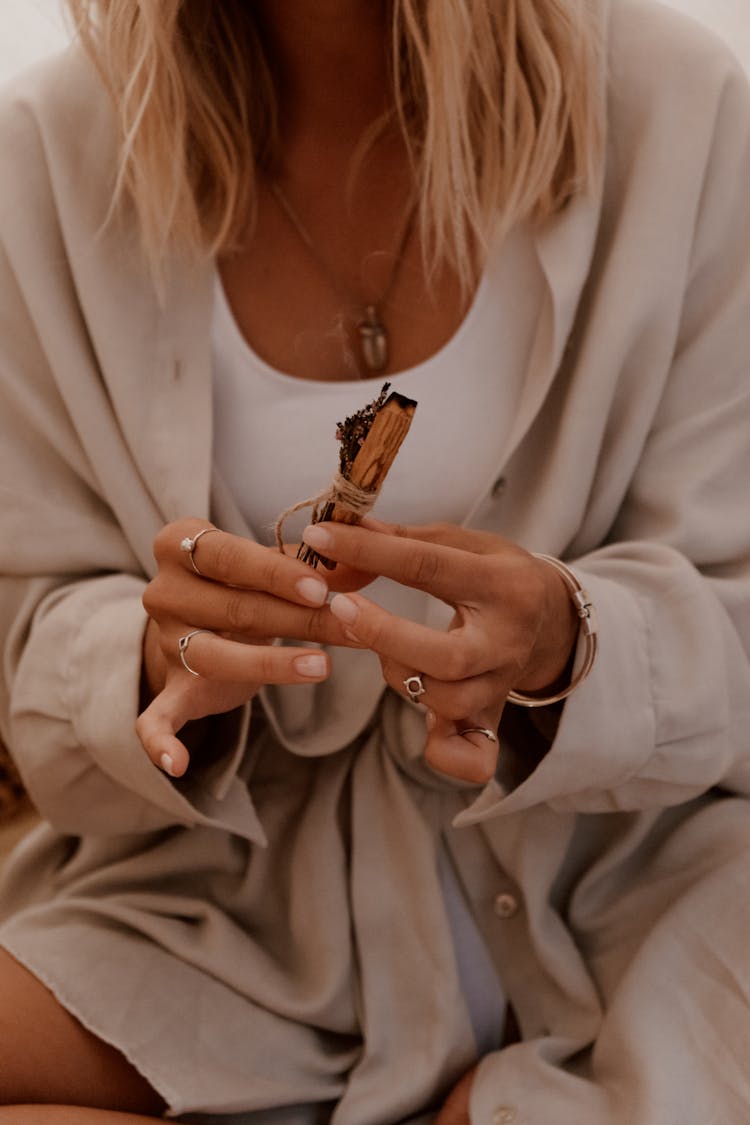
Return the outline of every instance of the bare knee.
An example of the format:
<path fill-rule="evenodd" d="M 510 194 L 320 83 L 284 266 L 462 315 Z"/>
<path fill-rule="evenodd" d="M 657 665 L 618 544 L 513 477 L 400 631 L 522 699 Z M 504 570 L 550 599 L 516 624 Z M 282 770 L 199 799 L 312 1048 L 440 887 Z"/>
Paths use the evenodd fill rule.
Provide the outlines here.
<path fill-rule="evenodd" d="M 0 1014 L 0 1106 L 40 1105 L 82 1106 L 156 1116 L 162 1113 L 165 1104 L 149 1084 L 118 1051 L 89 1032 L 62 1006 L 42 983 L 6 951 L 0 948 L 0 994 L 3 998 Z"/>

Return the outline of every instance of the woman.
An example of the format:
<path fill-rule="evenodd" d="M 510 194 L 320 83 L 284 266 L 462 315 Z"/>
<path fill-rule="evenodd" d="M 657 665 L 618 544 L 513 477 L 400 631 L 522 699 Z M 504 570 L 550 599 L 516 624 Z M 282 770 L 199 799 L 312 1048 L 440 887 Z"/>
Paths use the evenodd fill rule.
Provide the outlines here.
<path fill-rule="evenodd" d="M 46 824 L 28 838 L 5 871 L 0 898 L 3 996 L 0 1122 L 218 1121 L 394 1125 L 398 1122 L 745 1122 L 750 1104 L 747 926 L 750 667 L 750 522 L 747 518 L 750 300 L 750 94 L 735 62 L 693 26 L 651 3 L 400 3 L 75 1 L 85 48 L 43 68 L 6 94 L 1 127 L 7 169 L 0 191 L 1 285 L 3 731 Z M 384 378 L 420 405 L 372 520 L 357 528 L 321 523 L 303 537 L 339 565 L 315 571 L 274 548 L 269 526 L 277 512 L 323 485 L 335 466 L 334 423 L 375 397 Z"/>

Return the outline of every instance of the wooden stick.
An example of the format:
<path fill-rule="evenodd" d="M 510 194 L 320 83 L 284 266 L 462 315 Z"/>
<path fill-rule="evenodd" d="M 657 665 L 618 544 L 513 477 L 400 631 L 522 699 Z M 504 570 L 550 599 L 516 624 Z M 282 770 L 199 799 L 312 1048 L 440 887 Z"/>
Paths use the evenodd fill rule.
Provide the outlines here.
<path fill-rule="evenodd" d="M 378 494 L 410 427 L 417 403 L 397 393 L 392 393 L 378 412 L 366 437 L 352 465 L 349 475 L 351 483 L 365 491 Z M 335 522 L 358 524 L 360 517 L 350 509 L 336 505 L 328 518 Z"/>
<path fill-rule="evenodd" d="M 417 405 L 415 401 L 394 392 L 388 398 L 376 415 L 368 432 L 352 464 L 348 476 L 352 484 L 363 490 L 377 495 L 380 490 L 410 427 Z M 360 522 L 361 516 L 350 508 L 331 502 L 324 509 L 320 519 L 355 525 Z M 335 564 L 302 543 L 298 556 L 314 567 L 320 562 L 328 569 L 335 569 Z"/>

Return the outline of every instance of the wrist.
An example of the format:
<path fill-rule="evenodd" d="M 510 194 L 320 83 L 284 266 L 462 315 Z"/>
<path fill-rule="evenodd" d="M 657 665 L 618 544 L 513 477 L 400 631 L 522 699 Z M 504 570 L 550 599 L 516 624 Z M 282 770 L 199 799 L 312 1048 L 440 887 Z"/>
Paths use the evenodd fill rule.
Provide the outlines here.
<path fill-rule="evenodd" d="M 557 579 L 556 593 L 553 599 L 557 607 L 550 611 L 545 624 L 540 630 L 540 642 L 550 648 L 548 663 L 543 659 L 533 661 L 534 671 L 524 677 L 508 695 L 508 701 L 528 708 L 549 706 L 567 698 L 588 675 L 593 664 L 597 648 L 597 626 L 595 612 L 588 595 L 573 572 L 561 561 L 546 555 L 534 555 L 546 566 L 550 579 L 553 571 Z M 579 638 L 583 638 L 584 650 L 579 669 L 575 670 L 575 656 Z M 566 607 L 563 611 L 559 600 L 562 583 Z"/>

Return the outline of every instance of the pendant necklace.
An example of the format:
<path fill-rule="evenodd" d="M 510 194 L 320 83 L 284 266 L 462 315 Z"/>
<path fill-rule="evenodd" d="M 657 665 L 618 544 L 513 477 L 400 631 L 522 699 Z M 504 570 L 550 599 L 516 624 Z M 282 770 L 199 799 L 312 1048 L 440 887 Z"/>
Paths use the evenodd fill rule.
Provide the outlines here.
<path fill-rule="evenodd" d="M 309 233 L 277 182 L 273 181 L 270 186 L 272 193 L 292 226 L 310 254 L 335 290 L 349 303 L 359 305 L 362 310 L 356 324 L 359 341 L 360 358 L 368 375 L 380 372 L 387 366 L 389 358 L 389 343 L 388 332 L 382 318 L 382 309 L 397 279 L 402 262 L 403 254 L 412 231 L 416 212 L 416 204 L 411 205 L 405 215 L 399 236 L 392 266 L 384 288 L 374 302 L 365 303 L 331 268 L 319 252 Z"/>

